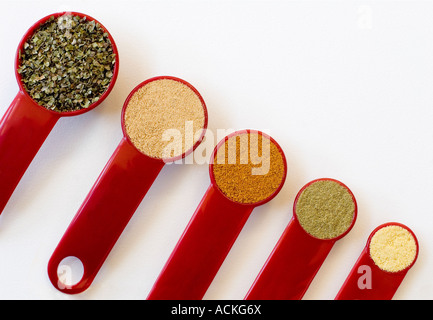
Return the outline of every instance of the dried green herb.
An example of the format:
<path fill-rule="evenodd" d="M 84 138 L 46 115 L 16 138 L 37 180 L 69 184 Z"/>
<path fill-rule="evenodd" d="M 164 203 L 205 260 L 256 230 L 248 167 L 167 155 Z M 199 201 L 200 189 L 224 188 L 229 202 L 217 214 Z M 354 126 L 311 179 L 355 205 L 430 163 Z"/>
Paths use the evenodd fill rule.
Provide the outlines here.
<path fill-rule="evenodd" d="M 60 112 L 74 111 L 89 107 L 92 103 L 96 102 L 107 89 L 112 79 L 115 65 L 115 54 L 107 33 L 103 30 L 99 24 L 76 15 L 68 14 L 57 18 L 51 17 L 47 22 L 43 23 L 25 43 L 19 54 L 20 64 L 18 69 L 24 88 L 35 101 L 48 109 Z"/>

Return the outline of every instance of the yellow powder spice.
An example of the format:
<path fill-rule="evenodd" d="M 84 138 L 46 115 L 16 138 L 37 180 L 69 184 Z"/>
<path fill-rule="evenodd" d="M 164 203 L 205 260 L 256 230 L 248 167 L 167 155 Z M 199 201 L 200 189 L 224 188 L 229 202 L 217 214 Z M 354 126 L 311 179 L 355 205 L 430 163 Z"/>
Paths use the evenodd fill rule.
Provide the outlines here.
<path fill-rule="evenodd" d="M 218 188 L 230 199 L 236 202 L 244 204 L 253 204 L 266 199 L 272 195 L 279 187 L 283 182 L 285 175 L 285 160 L 279 148 L 269 139 L 257 133 L 249 132 L 251 133 L 244 133 L 228 138 L 215 155 L 213 167 L 213 174 Z"/>
<path fill-rule="evenodd" d="M 406 229 L 402 227 L 394 225 L 391 225 L 380 229 L 374 234 L 370 242 L 369 251 L 370 249 L 370 255 L 376 265 L 382 270 L 390 272 L 398 272 L 407 268 L 414 260 L 416 256 L 417 250 L 416 242 L 412 234 Z"/>
<path fill-rule="evenodd" d="M 303 190 L 298 199 L 296 204 L 295 211 L 298 220 L 300 224 L 306 232 L 315 237 L 321 239 L 331 239 L 339 236 L 348 230 L 354 218 L 355 208 L 355 204 L 351 193 L 343 186 L 337 182 L 330 180 L 318 180 L 320 181 L 314 182 Z"/>
<path fill-rule="evenodd" d="M 134 146 L 143 153 L 154 158 L 167 159 L 179 156 L 192 148 L 200 137 L 202 131 L 205 123 L 205 113 L 204 108 L 200 99 L 194 91 L 186 85 L 178 81 L 170 79 L 159 79 L 148 83 L 136 91 L 130 99 L 124 114 L 124 120 L 126 132 Z"/>

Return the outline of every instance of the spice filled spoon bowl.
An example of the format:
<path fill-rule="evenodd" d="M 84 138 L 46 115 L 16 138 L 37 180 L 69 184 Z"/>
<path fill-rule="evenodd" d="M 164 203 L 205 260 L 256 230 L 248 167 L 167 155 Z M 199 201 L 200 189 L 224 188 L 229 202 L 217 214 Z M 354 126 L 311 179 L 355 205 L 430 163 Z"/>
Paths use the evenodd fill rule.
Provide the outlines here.
<path fill-rule="evenodd" d="M 80 293 L 88 288 L 142 200 L 165 165 L 181 159 L 190 154 L 202 141 L 207 127 L 208 117 L 206 106 L 199 92 L 189 83 L 181 79 L 168 76 L 162 76 L 146 80 L 134 88 L 125 101 L 121 117 L 123 137 L 58 244 L 48 263 L 48 275 L 54 287 L 63 292 L 71 294 Z M 61 273 L 62 260 L 73 257 L 83 264 L 84 271 L 80 279 L 72 283 L 65 283 Z"/>
<path fill-rule="evenodd" d="M 273 138 L 259 131 L 251 130 L 241 130 L 228 135 L 218 143 L 212 154 L 209 169 L 211 183 L 153 286 L 147 298 L 151 300 L 197 300 L 202 299 L 254 208 L 268 202 L 278 194 L 284 184 L 287 170 L 286 159 L 281 148 Z"/>
<path fill-rule="evenodd" d="M 119 64 L 118 50 L 112 37 L 105 27 L 93 18 L 82 13 L 72 12 L 60 12 L 44 17 L 33 25 L 26 33 L 20 42 L 15 57 L 15 73 L 19 88 L 18 93 L 0 122 L 0 213 L 2 212 L 29 165 L 60 118 L 80 115 L 93 109 L 103 102 L 112 90 L 118 76 Z"/>
<path fill-rule="evenodd" d="M 413 231 L 403 224 L 395 222 L 389 222 L 381 225 L 374 229 L 368 238 L 367 243 L 334 300 L 391 300 L 408 272 L 411 269 L 418 257 L 419 247 L 417 239 Z"/>
<path fill-rule="evenodd" d="M 357 204 L 354 196 L 348 187 L 338 180 L 327 178 L 320 178 L 307 183 L 298 193 L 295 199 L 293 209 L 293 216 L 245 297 L 246 300 L 298 300 L 302 298 L 331 250 L 336 242 L 345 236 L 352 228 L 357 218 Z"/>

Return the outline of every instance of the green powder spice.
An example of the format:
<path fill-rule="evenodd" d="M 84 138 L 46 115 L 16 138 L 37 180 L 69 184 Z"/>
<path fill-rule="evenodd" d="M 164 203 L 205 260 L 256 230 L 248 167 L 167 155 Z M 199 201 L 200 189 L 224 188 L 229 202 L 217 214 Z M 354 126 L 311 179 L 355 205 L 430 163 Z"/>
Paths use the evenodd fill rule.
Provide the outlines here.
<path fill-rule="evenodd" d="M 57 18 L 52 17 L 38 28 L 20 51 L 18 72 L 21 76 L 22 84 L 29 95 L 40 105 L 48 109 L 60 112 L 74 111 L 89 107 L 92 103 L 96 102 L 107 89 L 112 79 L 115 62 L 115 54 L 107 33 L 103 30 L 99 24 L 69 13 Z"/>
<path fill-rule="evenodd" d="M 278 189 L 283 182 L 285 175 L 285 161 L 279 149 L 271 140 L 256 133 L 245 133 L 240 135 L 230 137 L 218 150 L 214 160 L 213 173 L 218 188 L 230 199 L 236 202 L 246 204 L 251 204 L 259 202 L 268 198 Z"/>
<path fill-rule="evenodd" d="M 415 258 L 417 253 L 417 246 L 413 235 L 406 229 L 396 225 L 392 225 L 380 229 L 374 234 L 370 242 L 369 248 L 371 257 L 377 266 L 384 271 L 393 272 L 398 272 L 404 270 L 410 265 L 411 265 Z"/>
<path fill-rule="evenodd" d="M 331 239 L 339 236 L 345 232 L 350 226 L 354 218 L 355 204 L 351 194 L 347 189 L 337 182 L 330 180 L 320 180 L 313 183 L 303 190 L 297 201 L 295 209 L 296 215 L 299 222 L 306 232 L 315 237 L 321 239 Z"/>

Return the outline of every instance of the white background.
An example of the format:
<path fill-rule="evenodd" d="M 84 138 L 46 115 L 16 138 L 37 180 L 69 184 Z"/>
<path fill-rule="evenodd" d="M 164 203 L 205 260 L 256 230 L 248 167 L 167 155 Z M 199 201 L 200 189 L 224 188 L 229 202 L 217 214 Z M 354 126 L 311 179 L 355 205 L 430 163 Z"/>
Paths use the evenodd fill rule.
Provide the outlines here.
<path fill-rule="evenodd" d="M 174 1 L 32 1 L 2 0 L 0 4 L 0 114 L 4 114 L 18 91 L 13 69 L 16 47 L 27 29 L 39 19 L 51 13 L 68 10 L 86 13 L 103 23 L 115 39 L 120 54 L 120 74 L 111 94 L 98 108 L 87 114 L 59 121 L 24 176 L 0 218 L 0 299 L 145 299 L 155 280 L 209 184 L 208 165 L 169 166 L 164 169 L 138 209 L 89 289 L 81 294 L 72 296 L 61 293 L 51 285 L 46 272 L 47 262 L 61 237 L 121 138 L 120 114 L 125 98 L 138 83 L 156 75 L 170 75 L 182 78 L 194 85 L 203 96 L 209 110 L 209 130 L 250 128 L 268 131 L 282 146 L 288 161 L 288 173 L 285 186 L 274 200 L 254 211 L 205 296 L 205 299 L 243 299 L 249 288 L 291 217 L 294 197 L 304 184 L 316 178 L 329 177 L 341 180 L 354 192 L 359 208 L 358 219 L 352 231 L 336 244 L 305 295 L 304 299 L 333 299 L 362 250 L 371 231 L 380 224 L 391 221 L 403 222 L 416 233 L 420 246 L 419 258 L 395 295 L 395 299 L 433 299 L 433 219 L 432 215 L 433 181 L 433 2 L 429 1 Z"/>

